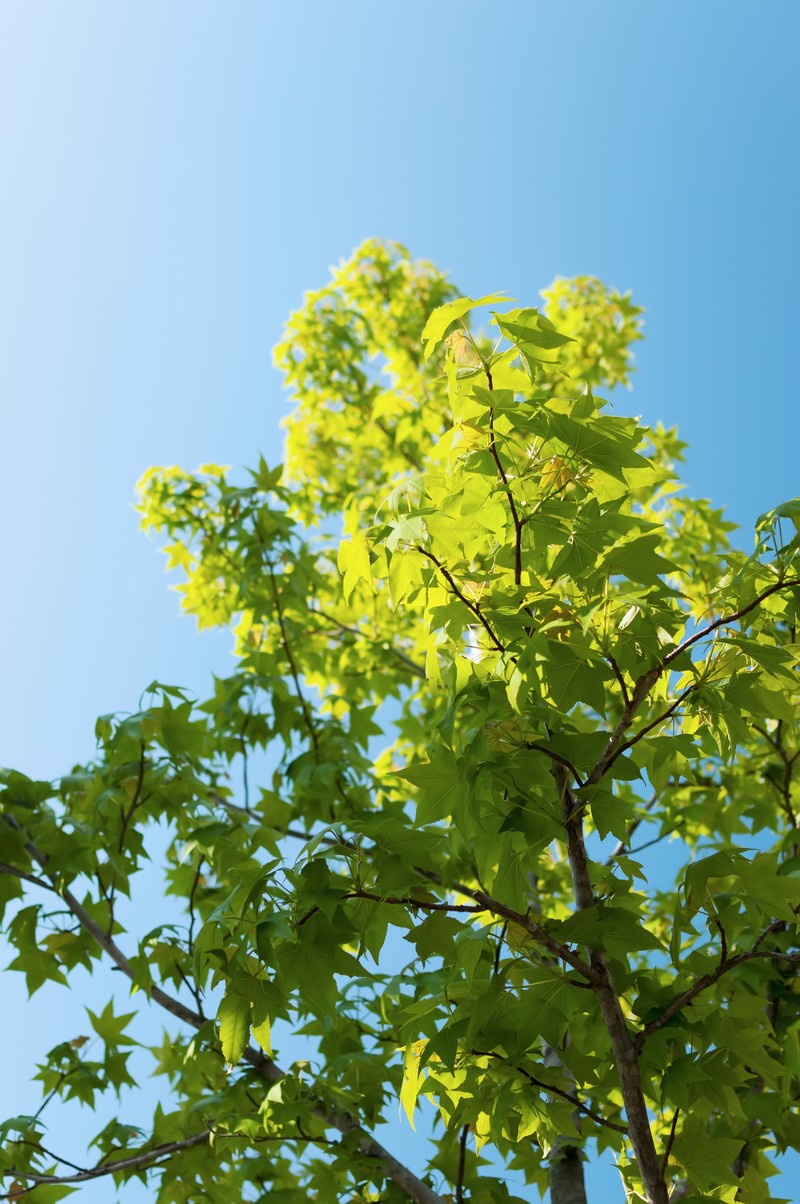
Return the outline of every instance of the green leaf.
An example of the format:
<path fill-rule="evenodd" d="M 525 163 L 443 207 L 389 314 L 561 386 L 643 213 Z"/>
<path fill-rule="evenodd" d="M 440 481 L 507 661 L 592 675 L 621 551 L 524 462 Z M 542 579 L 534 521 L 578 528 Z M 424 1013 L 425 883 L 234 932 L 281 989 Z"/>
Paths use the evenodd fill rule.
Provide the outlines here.
<path fill-rule="evenodd" d="M 548 640 L 546 678 L 551 696 L 559 709 L 567 712 L 579 701 L 585 702 L 600 714 L 604 714 L 606 699 L 604 683 L 612 678 L 613 673 L 606 663 L 583 647 L 566 641 Z"/>
<path fill-rule="evenodd" d="M 419 826 L 437 821 L 453 813 L 465 795 L 465 785 L 457 758 L 450 750 L 440 747 L 433 752 L 428 763 L 417 764 L 395 772 L 398 776 L 410 782 L 418 788 L 415 825 Z"/>
<path fill-rule="evenodd" d="M 235 993 L 228 992 L 223 997 L 219 1005 L 217 1016 L 220 1028 L 220 1038 L 223 1054 L 229 1066 L 237 1065 L 248 1043 L 250 1027 L 251 1007 L 249 1000 Z"/>
<path fill-rule="evenodd" d="M 425 360 L 427 361 L 451 324 L 462 318 L 474 308 L 503 302 L 508 300 L 505 294 L 491 294 L 475 300 L 465 297 L 460 297 L 436 309 L 430 314 L 422 332 L 423 352 Z"/>
<path fill-rule="evenodd" d="M 737 1183 L 737 1177 L 732 1167 L 742 1148 L 745 1140 L 722 1136 L 712 1136 L 709 1132 L 708 1125 L 699 1117 L 688 1116 L 676 1137 L 672 1149 L 672 1157 L 683 1170 L 692 1186 L 702 1191 Z"/>
<path fill-rule="evenodd" d="M 262 1049 L 268 1056 L 272 1056 L 271 1037 L 271 1026 L 269 1016 L 267 1016 L 257 1024 L 253 1024 L 252 1029 L 252 1035 Z"/>
<path fill-rule="evenodd" d="M 558 925 L 558 939 L 578 943 L 590 948 L 603 949 L 616 956 L 623 956 L 629 952 L 639 950 L 662 950 L 664 946 L 660 940 L 647 929 L 638 915 L 624 908 L 599 904 L 583 909 Z"/>

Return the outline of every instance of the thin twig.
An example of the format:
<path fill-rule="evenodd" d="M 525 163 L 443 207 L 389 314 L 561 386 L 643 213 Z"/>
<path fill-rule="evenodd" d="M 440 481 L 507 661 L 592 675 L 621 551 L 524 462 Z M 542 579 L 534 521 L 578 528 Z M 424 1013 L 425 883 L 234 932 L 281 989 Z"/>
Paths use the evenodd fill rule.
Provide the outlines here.
<path fill-rule="evenodd" d="M 581 790 L 585 785 L 574 766 L 569 760 L 543 745 L 536 742 L 528 741 L 524 741 L 524 747 L 529 750 L 539 751 L 548 757 L 553 761 L 569 770 L 575 780 L 576 784 Z"/>
<path fill-rule="evenodd" d="M 201 871 L 206 857 L 202 854 L 198 861 L 188 900 L 189 922 L 187 933 L 187 947 L 189 955 L 192 956 L 194 945 L 194 929 L 196 918 L 194 907 L 195 896 L 198 888 L 201 876 Z"/>
<path fill-rule="evenodd" d="M 800 578 L 789 580 L 784 580 L 777 582 L 760 594 L 747 605 L 732 613 L 721 617 L 710 624 L 700 631 L 689 637 L 664 657 L 663 664 L 666 666 L 695 644 L 706 638 L 719 627 L 733 624 L 748 614 L 773 594 L 787 588 L 800 586 Z"/>
<path fill-rule="evenodd" d="M 388 904 L 401 905 L 433 912 L 438 911 L 476 914 L 485 912 L 490 909 L 483 905 L 452 904 L 445 902 L 436 903 L 417 899 L 412 896 L 399 897 L 395 896 L 386 896 L 359 889 L 347 893 L 342 898 L 360 898 Z"/>
<path fill-rule="evenodd" d="M 676 1134 L 678 1119 L 681 1111 L 680 1107 L 676 1107 L 672 1120 L 671 1126 L 664 1152 L 662 1164 L 662 1175 L 666 1177 L 666 1172 L 669 1158 Z"/>
<path fill-rule="evenodd" d="M 289 643 L 273 566 L 269 558 L 265 556 L 276 610 L 276 615 L 281 633 L 281 643 L 285 653 L 303 715 L 305 724 L 314 749 L 318 752 L 319 744 L 315 726 L 312 720 L 310 709 L 301 686 L 299 674 Z"/>
<path fill-rule="evenodd" d="M 516 586 L 521 585 L 522 565 L 522 535 L 523 525 L 518 512 L 508 478 L 497 450 L 494 423 L 494 408 L 490 406 L 489 411 L 490 451 L 502 480 L 511 515 L 515 533 L 514 546 L 514 581 Z M 493 383 L 491 373 L 486 365 L 485 367 L 489 391 L 493 390 Z"/>
<path fill-rule="evenodd" d="M 626 1135 L 628 1131 L 627 1126 L 616 1122 L 610 1121 L 596 1113 L 586 1105 L 575 1095 L 552 1084 L 543 1082 L 527 1071 L 524 1067 L 510 1063 L 506 1057 L 493 1051 L 485 1051 L 472 1049 L 471 1053 L 476 1056 L 481 1056 L 493 1058 L 513 1067 L 519 1073 L 531 1084 L 545 1091 L 556 1095 L 568 1102 L 575 1108 L 601 1126 Z"/>
<path fill-rule="evenodd" d="M 673 827 L 663 832 L 658 836 L 634 848 L 628 849 L 624 842 L 619 842 L 622 847 L 620 851 L 616 850 L 606 858 L 605 865 L 609 865 L 615 860 L 622 856 L 635 856 L 676 833 L 683 826 L 685 821 L 682 819 Z"/>
<path fill-rule="evenodd" d="M 128 826 L 133 815 L 139 806 L 144 778 L 146 762 L 146 744 L 142 739 L 138 767 L 137 780 L 133 798 L 127 811 L 123 809 L 118 846 L 118 851 L 122 853 Z"/>
<path fill-rule="evenodd" d="M 370 638 L 357 629 L 342 622 L 334 616 L 324 610 L 315 603 L 309 605 L 310 614 L 318 615 L 331 623 L 344 634 L 350 634 L 357 638 Z M 425 680 L 426 674 L 424 667 L 416 662 L 393 644 L 390 648 L 391 653 L 403 663 L 413 675 Z M 370 644 L 378 642 L 370 640 Z"/>
<path fill-rule="evenodd" d="M 605 657 L 616 678 L 621 690 L 624 704 L 627 705 L 629 701 L 629 693 L 622 673 L 616 660 L 613 656 L 609 655 Z"/>
<path fill-rule="evenodd" d="M 509 922 L 507 919 L 504 923 L 498 936 L 494 955 L 493 970 L 494 976 L 499 975 L 499 965 L 502 948 L 507 932 Z"/>
<path fill-rule="evenodd" d="M 625 855 L 630 839 L 639 826 L 645 821 L 646 814 L 638 816 L 632 821 L 628 830 L 628 841 L 620 840 L 606 861 L 607 865 L 620 856 Z M 649 813 L 658 801 L 658 795 L 655 792 L 644 805 L 644 812 Z"/>
<path fill-rule="evenodd" d="M 773 959 L 783 959 L 800 964 L 800 954 L 779 950 L 762 950 L 761 945 L 768 936 L 782 925 L 785 921 L 775 921 L 764 930 L 755 941 L 751 949 L 735 956 L 721 958 L 715 970 L 703 975 L 671 1001 L 656 1019 L 647 1024 L 638 1034 L 633 1044 L 638 1055 L 647 1039 L 666 1025 L 675 1015 L 686 1007 L 699 995 L 717 982 L 722 976 L 738 966 L 751 960 L 760 958 Z"/>
<path fill-rule="evenodd" d="M 459 588 L 451 574 L 441 562 L 433 553 L 418 545 L 413 545 L 417 551 L 432 562 L 447 582 L 452 591 L 475 617 L 484 628 L 496 649 L 503 654 L 507 651 L 496 635 L 477 604 L 470 601 Z"/>

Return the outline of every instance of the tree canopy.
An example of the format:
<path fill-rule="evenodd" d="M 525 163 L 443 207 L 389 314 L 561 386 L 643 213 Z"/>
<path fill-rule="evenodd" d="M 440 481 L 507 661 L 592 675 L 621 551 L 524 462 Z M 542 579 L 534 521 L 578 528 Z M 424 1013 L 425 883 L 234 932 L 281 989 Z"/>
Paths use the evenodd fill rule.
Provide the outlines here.
<path fill-rule="evenodd" d="M 584 1201 L 584 1158 L 611 1149 L 630 1199 L 771 1201 L 772 1153 L 800 1147 L 800 986 L 798 982 L 798 641 L 800 499 L 780 505 L 757 521 L 753 551 L 739 548 L 721 511 L 681 491 L 676 473 L 683 447 L 675 432 L 622 415 L 601 394 L 629 384 L 642 310 L 592 277 L 555 281 L 534 309 L 500 295 L 466 299 L 439 271 L 392 244 L 367 242 L 291 315 L 274 357 L 291 394 L 284 468 L 261 461 L 246 479 L 219 466 L 150 469 L 140 484 L 142 525 L 162 538 L 187 611 L 202 625 L 231 627 L 236 667 L 198 704 L 179 688 L 153 683 L 141 710 L 97 720 L 97 756 L 51 784 L 3 771 L 0 882 L 5 934 L 30 991 L 106 962 L 131 982 L 130 1007 L 94 1001 L 83 1033 L 63 1032 L 37 1072 L 47 1110 L 3 1122 L 3 1199 L 53 1201 L 97 1176 L 146 1180 L 158 1203 L 246 1200 L 486 1204 L 532 1200 L 549 1189 L 553 1204 Z M 164 1009 L 164 1041 L 149 1052 L 164 1098 L 147 1122 L 116 1119 L 93 1135 L 99 1162 L 86 1168 L 52 1146 L 45 1127 L 60 1099 L 95 1100 L 132 1086 L 130 1024 L 144 1006 Z M 152 832 L 164 832 L 165 924 L 145 933 L 135 928 L 137 891 L 154 891 Z M 419 1145 L 409 1163 L 374 1135 L 400 1103 Z"/>

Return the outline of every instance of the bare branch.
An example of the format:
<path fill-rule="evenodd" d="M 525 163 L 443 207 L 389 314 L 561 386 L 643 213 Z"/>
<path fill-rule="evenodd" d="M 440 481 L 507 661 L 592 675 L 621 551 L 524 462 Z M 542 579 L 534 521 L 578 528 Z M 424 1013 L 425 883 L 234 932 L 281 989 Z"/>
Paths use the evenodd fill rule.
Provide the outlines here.
<path fill-rule="evenodd" d="M 673 827 L 663 832 L 658 836 L 651 839 L 634 848 L 629 849 L 625 846 L 624 842 L 620 842 L 614 852 L 606 859 L 605 864 L 609 865 L 615 860 L 622 856 L 635 856 L 651 847 L 659 843 L 678 832 L 684 824 L 684 820 L 682 819 Z"/>

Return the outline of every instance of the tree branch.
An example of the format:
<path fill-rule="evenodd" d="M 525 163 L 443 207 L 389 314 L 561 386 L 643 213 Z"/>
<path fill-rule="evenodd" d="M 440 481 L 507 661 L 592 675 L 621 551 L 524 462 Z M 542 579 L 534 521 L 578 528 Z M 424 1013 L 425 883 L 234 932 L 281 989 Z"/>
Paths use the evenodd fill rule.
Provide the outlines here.
<path fill-rule="evenodd" d="M 507 652 L 504 646 L 499 640 L 478 606 L 467 598 L 459 588 L 453 577 L 437 557 L 431 552 L 418 545 L 414 545 L 415 550 L 431 561 L 446 580 L 452 591 L 475 617 L 484 628 L 496 649 L 502 653 Z"/>
<path fill-rule="evenodd" d="M 485 912 L 490 909 L 481 905 L 452 904 L 445 902 L 436 903 L 417 899 L 411 896 L 402 897 L 392 896 L 385 896 L 359 889 L 347 893 L 343 898 L 360 898 L 388 904 L 401 905 L 433 912 L 438 911 L 466 913 L 476 914 Z"/>
<path fill-rule="evenodd" d="M 715 630 L 722 626 L 726 626 L 738 621 L 760 605 L 764 601 L 773 594 L 787 588 L 800 586 L 800 578 L 789 580 L 784 580 L 777 582 L 760 594 L 747 605 L 729 615 L 722 616 L 684 641 L 664 657 L 662 664 L 666 666 L 695 644 L 706 638 Z"/>
<path fill-rule="evenodd" d="M 521 585 L 522 565 L 521 553 L 522 549 L 522 535 L 523 525 L 518 512 L 508 478 L 497 451 L 494 423 L 494 409 L 490 406 L 489 411 L 490 451 L 496 465 L 503 484 L 513 522 L 515 534 L 514 545 L 514 581 L 516 586 Z M 492 373 L 485 367 L 489 391 L 493 389 Z"/>
<path fill-rule="evenodd" d="M 151 1150 L 107 1163 L 101 1163 L 94 1167 L 71 1175 L 61 1176 L 37 1174 L 26 1171 L 17 1171 L 10 1167 L 5 1173 L 18 1175 L 20 1179 L 30 1181 L 31 1187 L 15 1187 L 14 1191 L 0 1196 L 0 1200 L 14 1201 L 34 1190 L 38 1186 L 48 1184 L 69 1184 L 89 1181 L 106 1175 L 142 1168 L 164 1157 L 168 1157 L 207 1142 L 211 1136 L 211 1132 L 207 1130 L 185 1139 L 160 1145 Z M 65 1162 L 60 1157 L 57 1161 Z"/>
<path fill-rule="evenodd" d="M 310 709 L 301 686 L 299 675 L 289 642 L 273 566 L 271 560 L 265 556 L 279 626 L 281 634 L 281 641 L 287 660 L 307 729 L 314 749 L 318 751 L 319 746 L 317 733 L 311 715 Z"/>
<path fill-rule="evenodd" d="M 310 613 L 318 615 L 333 625 L 344 634 L 350 634 L 357 638 L 367 638 L 364 633 L 355 628 L 344 623 L 315 604 L 310 604 L 309 609 Z M 413 675 L 425 680 L 426 676 L 425 669 L 406 654 L 395 646 L 391 644 L 390 649 L 391 653 L 401 661 Z"/>
<path fill-rule="evenodd" d="M 571 966 L 590 982 L 596 983 L 599 978 L 591 966 L 569 948 L 553 938 L 542 925 L 533 920 L 531 916 L 517 912 L 496 900 L 481 890 L 475 890 L 460 884 L 455 884 L 452 889 L 457 893 L 461 893 L 473 898 L 479 903 L 483 904 L 486 910 L 499 917 L 513 922 L 529 933 L 537 943 L 543 946 L 558 959 Z"/>
<path fill-rule="evenodd" d="M 685 692 L 674 705 L 629 741 L 625 743 L 625 736 L 639 708 L 660 676 L 673 661 L 696 644 L 706 638 L 721 626 L 726 626 L 738 621 L 756 608 L 773 594 L 783 589 L 800 586 L 800 579 L 777 582 L 760 594 L 747 605 L 732 613 L 721 617 L 684 641 L 664 657 L 660 665 L 648 670 L 637 679 L 633 691 L 623 709 L 622 716 L 610 734 L 606 747 L 587 779 L 586 785 L 597 784 L 616 757 L 637 742 L 645 733 L 670 716 L 689 691 Z"/>
<path fill-rule="evenodd" d="M 55 892 L 55 888 L 50 882 L 4 862 L 0 862 L 0 874 L 5 874 L 30 883 L 48 891 Z"/>
<path fill-rule="evenodd" d="M 530 1083 L 548 1093 L 556 1095 L 563 1099 L 584 1115 L 591 1119 L 597 1124 L 624 1135 L 628 1135 L 628 1126 L 611 1121 L 596 1113 L 581 1101 L 576 1095 L 537 1078 L 520 1065 L 514 1065 L 514 1069 Z M 472 1054 L 499 1060 L 508 1065 L 513 1065 L 506 1057 L 493 1051 L 471 1050 Z"/>
<path fill-rule="evenodd" d="M 676 1107 L 672 1120 L 671 1127 L 665 1147 L 662 1162 L 662 1173 L 665 1177 L 667 1169 L 669 1158 L 676 1134 L 678 1119 L 681 1111 L 680 1107 Z"/>
<path fill-rule="evenodd" d="M 583 788 L 587 784 L 582 781 L 577 771 L 570 761 L 537 742 L 525 741 L 523 746 L 529 750 L 540 751 L 556 764 L 560 765 L 569 770 L 579 788 Z"/>
<path fill-rule="evenodd" d="M 725 955 L 726 948 L 723 935 L 723 953 L 715 970 L 703 975 L 671 1001 L 657 1018 L 644 1026 L 634 1041 L 634 1048 L 639 1055 L 648 1037 L 662 1028 L 679 1012 L 695 998 L 717 982 L 725 974 L 737 966 L 757 958 L 776 958 L 800 963 L 800 953 L 792 953 L 780 950 L 762 950 L 761 946 L 766 938 L 783 925 L 785 921 L 775 921 L 764 930 L 755 940 L 751 949 L 731 957 Z"/>
<path fill-rule="evenodd" d="M 608 865 L 619 857 L 626 854 L 629 842 L 634 833 L 645 819 L 645 815 L 640 815 L 631 822 L 628 831 L 628 841 L 620 840 L 606 860 L 605 864 Z M 658 795 L 654 792 L 644 805 L 644 812 L 649 813 L 657 803 L 658 799 Z"/>
<path fill-rule="evenodd" d="M 668 1204 L 667 1189 L 654 1143 L 638 1060 L 614 979 L 605 954 L 601 949 L 589 948 L 595 995 L 609 1036 L 625 1108 L 629 1134 L 649 1204 Z M 584 838 L 582 810 L 575 802 L 567 771 L 562 766 L 554 764 L 552 770 L 562 808 L 575 903 L 578 911 L 592 907 L 595 901 Z M 640 701 L 647 693 L 660 670 L 656 670 L 651 682 L 652 671 L 640 678 L 603 755 L 587 781 L 591 784 L 600 778 L 605 770 L 599 768 L 606 757 L 609 764 Z"/>
<path fill-rule="evenodd" d="M 673 827 L 650 840 L 643 843 L 635 848 L 628 849 L 624 842 L 620 842 L 614 852 L 606 858 L 605 865 L 609 865 L 621 856 L 634 856 L 659 843 L 665 839 L 675 834 L 683 825 L 685 821 L 681 820 Z"/>

